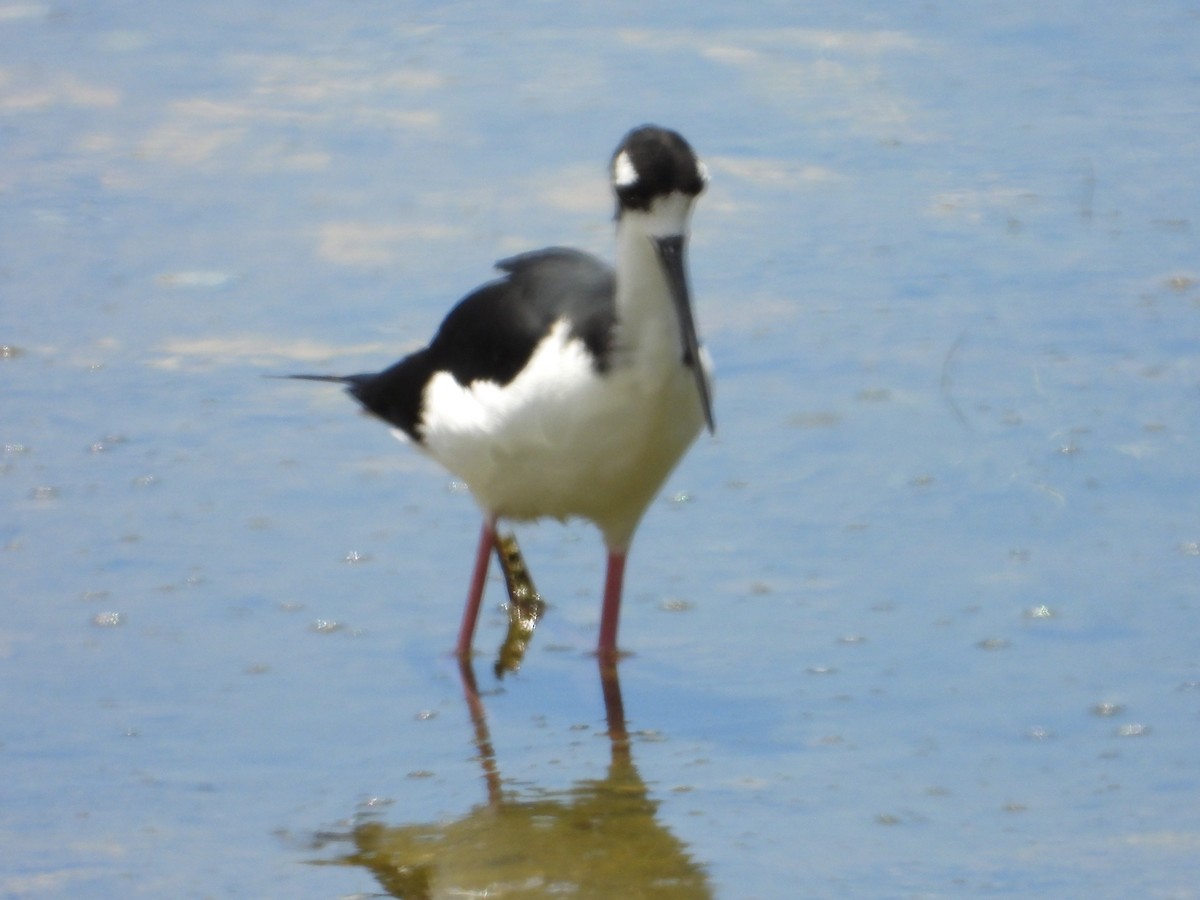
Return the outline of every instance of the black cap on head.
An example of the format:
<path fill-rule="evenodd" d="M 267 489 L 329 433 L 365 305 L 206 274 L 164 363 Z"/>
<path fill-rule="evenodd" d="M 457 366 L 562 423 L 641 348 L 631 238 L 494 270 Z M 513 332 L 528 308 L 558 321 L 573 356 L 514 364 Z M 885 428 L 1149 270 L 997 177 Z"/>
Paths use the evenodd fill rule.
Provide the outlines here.
<path fill-rule="evenodd" d="M 695 196 L 702 192 L 707 180 L 706 170 L 686 140 L 676 132 L 650 125 L 635 129 L 625 136 L 613 156 L 610 168 L 613 186 L 618 202 L 618 209 L 647 210 L 654 199 L 676 193 Z"/>

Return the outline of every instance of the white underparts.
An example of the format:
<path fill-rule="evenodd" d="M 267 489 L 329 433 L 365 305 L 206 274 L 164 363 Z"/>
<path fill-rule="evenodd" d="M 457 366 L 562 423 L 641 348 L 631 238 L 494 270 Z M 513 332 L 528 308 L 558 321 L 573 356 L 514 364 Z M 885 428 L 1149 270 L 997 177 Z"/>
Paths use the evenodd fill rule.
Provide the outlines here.
<path fill-rule="evenodd" d="M 649 369 L 634 357 L 600 374 L 583 342 L 571 337 L 566 321 L 558 322 L 538 346 L 526 367 L 507 386 L 481 380 L 464 387 L 445 371 L 431 378 L 423 398 L 423 448 L 469 486 L 480 505 L 493 516 L 514 519 L 583 517 L 597 523 L 611 549 L 626 548 L 640 518 L 672 468 L 700 430 L 703 419 L 691 374 L 678 362 L 661 372 Z"/>

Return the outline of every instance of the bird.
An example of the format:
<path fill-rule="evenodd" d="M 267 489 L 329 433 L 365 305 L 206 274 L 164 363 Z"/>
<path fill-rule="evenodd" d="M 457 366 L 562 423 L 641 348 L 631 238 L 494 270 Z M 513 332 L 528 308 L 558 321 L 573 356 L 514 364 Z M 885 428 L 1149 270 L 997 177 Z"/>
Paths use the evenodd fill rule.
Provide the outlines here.
<path fill-rule="evenodd" d="M 686 265 L 692 210 L 710 180 L 707 169 L 682 134 L 653 124 L 628 131 L 609 160 L 609 178 L 615 201 L 615 268 L 583 251 L 556 246 L 503 259 L 495 264 L 501 275 L 468 294 L 451 309 L 428 345 L 379 372 L 351 375 L 299 374 L 284 377 L 339 383 L 368 412 L 441 465 L 466 486 L 482 511 L 483 521 L 455 649 L 460 659 L 469 658 L 492 552 L 498 552 L 497 522 L 581 518 L 597 526 L 605 544 L 606 562 L 597 652 L 601 659 L 615 660 L 626 560 L 636 528 L 671 471 L 704 428 L 715 435 L 711 360 L 698 338 Z"/>

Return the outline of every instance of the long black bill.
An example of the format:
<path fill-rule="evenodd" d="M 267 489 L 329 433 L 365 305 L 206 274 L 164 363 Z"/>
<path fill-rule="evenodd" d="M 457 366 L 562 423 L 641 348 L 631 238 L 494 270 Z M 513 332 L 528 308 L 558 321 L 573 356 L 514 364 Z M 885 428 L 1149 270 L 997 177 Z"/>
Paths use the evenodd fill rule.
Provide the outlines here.
<path fill-rule="evenodd" d="M 686 245 L 684 236 L 671 236 L 654 239 L 656 247 L 676 310 L 684 345 L 684 361 L 692 370 L 701 402 L 707 427 L 711 433 L 715 433 L 710 387 L 700 359 L 700 351 L 692 309 L 685 263 Z"/>

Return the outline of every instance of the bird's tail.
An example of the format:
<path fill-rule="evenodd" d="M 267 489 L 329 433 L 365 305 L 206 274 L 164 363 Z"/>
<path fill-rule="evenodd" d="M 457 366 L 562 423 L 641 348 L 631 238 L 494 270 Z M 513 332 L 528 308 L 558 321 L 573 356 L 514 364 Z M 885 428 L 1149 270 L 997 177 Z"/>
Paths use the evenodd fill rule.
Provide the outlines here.
<path fill-rule="evenodd" d="M 284 375 L 270 375 L 266 377 L 281 379 L 290 379 L 316 381 L 343 384 L 356 384 L 361 378 L 361 376 L 347 376 L 316 374 L 288 374 Z"/>
<path fill-rule="evenodd" d="M 265 376 L 270 378 L 303 380 L 332 383 L 345 385 L 352 392 L 374 377 L 370 374 L 342 375 L 310 374 L 302 373 L 300 374 L 272 375 Z"/>

